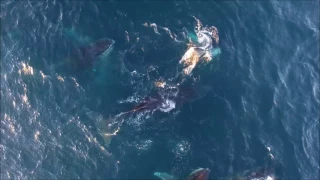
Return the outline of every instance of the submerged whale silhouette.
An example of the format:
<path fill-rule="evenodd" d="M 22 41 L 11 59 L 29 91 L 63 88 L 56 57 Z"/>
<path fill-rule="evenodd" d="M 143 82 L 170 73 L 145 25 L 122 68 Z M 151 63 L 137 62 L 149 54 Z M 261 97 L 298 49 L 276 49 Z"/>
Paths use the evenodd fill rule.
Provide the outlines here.
<path fill-rule="evenodd" d="M 77 61 L 78 66 L 82 67 L 85 66 L 91 66 L 94 62 L 105 54 L 109 52 L 114 43 L 114 40 L 107 38 L 103 38 L 105 39 L 100 39 L 93 43 L 83 47 L 79 48 L 76 52 L 76 57 L 78 57 L 78 63 Z"/>
<path fill-rule="evenodd" d="M 104 38 L 96 41 L 88 45 L 85 45 L 78 48 L 75 48 L 72 52 L 69 58 L 65 61 L 61 62 L 61 63 L 56 65 L 56 69 L 58 67 L 65 66 L 70 69 L 77 70 L 83 70 L 93 66 L 93 65 L 97 60 L 106 55 L 113 49 L 113 46 L 115 42 L 114 40 L 108 38 Z"/>

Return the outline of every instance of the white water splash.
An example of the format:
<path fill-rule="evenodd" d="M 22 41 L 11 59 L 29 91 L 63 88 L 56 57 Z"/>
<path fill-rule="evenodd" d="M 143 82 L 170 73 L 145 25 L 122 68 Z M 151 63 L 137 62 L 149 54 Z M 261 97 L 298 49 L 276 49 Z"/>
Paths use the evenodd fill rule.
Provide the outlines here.
<path fill-rule="evenodd" d="M 164 112 L 168 112 L 175 108 L 176 103 L 174 101 L 167 99 L 165 99 L 163 103 L 161 105 L 160 110 Z"/>

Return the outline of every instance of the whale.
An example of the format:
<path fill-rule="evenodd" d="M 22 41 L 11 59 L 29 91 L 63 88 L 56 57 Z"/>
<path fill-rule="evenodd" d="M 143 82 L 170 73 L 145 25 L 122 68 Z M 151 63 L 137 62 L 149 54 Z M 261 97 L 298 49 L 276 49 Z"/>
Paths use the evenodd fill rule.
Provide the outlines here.
<path fill-rule="evenodd" d="M 77 72 L 82 72 L 88 70 L 95 70 L 94 65 L 101 60 L 108 56 L 113 49 L 114 48 L 115 40 L 105 37 L 94 40 L 87 36 L 83 35 L 80 33 L 75 31 L 74 28 L 64 29 L 63 34 L 66 41 L 68 45 L 68 54 L 66 58 L 58 63 L 53 65 L 53 68 L 59 71 L 67 71 L 72 73 Z"/>
<path fill-rule="evenodd" d="M 194 29 L 194 32 L 187 32 L 189 41 L 187 50 L 181 58 L 179 62 L 183 69 L 182 72 L 183 75 L 191 75 L 196 66 L 201 63 L 207 64 L 209 62 L 213 59 L 213 57 L 219 56 L 221 53 L 220 47 L 219 49 L 218 45 L 219 41 L 218 30 L 216 27 L 212 26 L 206 26 L 204 27 L 200 21 L 200 20 L 193 16 L 196 22 L 196 25 Z"/>
<path fill-rule="evenodd" d="M 161 105 L 163 102 L 164 101 L 162 97 L 160 96 L 154 96 L 156 97 L 151 97 L 145 98 L 145 100 L 137 105 L 132 109 L 129 111 L 127 111 L 127 113 L 134 112 L 139 112 L 147 110 L 154 110 L 161 106 Z"/>
<path fill-rule="evenodd" d="M 223 179 L 238 180 L 274 180 L 278 179 L 274 174 L 273 169 L 272 169 L 264 167 L 257 170 L 255 170 L 248 172 L 248 174 L 240 176 L 236 175 L 230 176 L 232 177 L 225 178 Z M 165 172 L 154 172 L 154 174 L 153 175 L 163 180 L 176 180 L 180 179 L 189 180 L 208 180 L 209 178 L 210 172 L 211 172 L 209 168 L 198 168 L 193 171 L 185 178 L 178 178 Z"/>
<path fill-rule="evenodd" d="M 96 62 L 104 57 L 106 57 L 112 50 L 114 46 L 115 42 L 113 39 L 107 38 L 103 38 L 95 41 L 87 45 L 84 45 L 73 49 L 73 50 L 67 59 L 56 65 L 55 67 L 58 68 L 64 67 L 69 69 L 70 70 L 78 71 L 82 71 L 93 67 Z"/>
<path fill-rule="evenodd" d="M 149 111 L 154 111 L 159 110 L 163 112 L 168 112 L 172 110 L 173 109 L 178 108 L 182 106 L 186 103 L 187 103 L 196 99 L 199 99 L 208 94 L 212 89 L 211 87 L 207 86 L 185 86 L 187 85 L 183 86 L 177 87 L 177 91 L 172 92 L 168 93 L 168 92 L 163 95 L 161 95 L 158 91 L 156 95 L 146 97 L 140 102 L 134 106 L 130 110 L 123 113 L 122 112 L 123 115 L 131 113 L 135 113 Z"/>

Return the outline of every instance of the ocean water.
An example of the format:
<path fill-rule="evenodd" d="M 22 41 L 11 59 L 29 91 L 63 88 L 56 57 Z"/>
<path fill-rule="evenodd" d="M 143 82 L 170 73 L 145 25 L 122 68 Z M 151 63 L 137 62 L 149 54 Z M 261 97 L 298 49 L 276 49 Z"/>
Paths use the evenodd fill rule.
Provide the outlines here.
<path fill-rule="evenodd" d="M 211 169 L 210 180 L 243 176 L 264 167 L 279 179 L 319 179 L 319 106 L 320 102 L 319 75 L 319 1 L 167 1 L 109 1 L 9 1 L 1 1 L 1 104 L 1 179 L 156 179 L 153 172 L 166 172 L 182 179 L 199 166 Z M 179 62 L 187 49 L 187 34 L 196 28 L 196 17 L 205 26 L 215 26 L 218 30 L 221 54 L 202 66 L 196 67 L 191 75 L 184 77 L 187 93 L 182 104 L 167 100 L 164 109 L 152 112 L 141 112 L 120 118 L 121 113 L 129 110 L 143 99 L 158 92 L 162 95 L 175 94 L 174 88 L 155 88 L 154 83 L 158 81 L 167 82 L 168 87 L 174 86 L 176 76 L 181 70 Z M 77 72 L 56 69 L 57 65 L 66 61 L 74 48 L 92 43 L 101 38 L 112 38 L 115 42 L 113 49 L 92 68 Z"/>

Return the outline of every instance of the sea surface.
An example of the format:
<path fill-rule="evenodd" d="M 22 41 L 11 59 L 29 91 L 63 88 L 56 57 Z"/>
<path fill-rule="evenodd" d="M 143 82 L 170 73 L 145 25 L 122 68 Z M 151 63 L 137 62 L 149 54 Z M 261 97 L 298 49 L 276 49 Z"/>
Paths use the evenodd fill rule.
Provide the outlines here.
<path fill-rule="evenodd" d="M 319 110 L 320 100 L 319 77 L 319 1 L 308 0 L 294 1 L 281 0 L 231 1 L 224 0 L 196 1 L 62 1 L 52 0 L 36 1 L 26 0 L 22 1 L 4 0 L 1 4 L 1 131 L 1 179 L 157 179 L 153 172 L 166 172 L 180 179 L 184 178 L 194 170 L 200 167 L 211 169 L 209 179 L 218 179 L 245 176 L 249 172 L 265 169 L 278 179 L 319 179 Z M 188 48 L 187 32 L 192 32 L 197 24 L 195 17 L 205 26 L 214 26 L 218 29 L 220 54 L 202 67 L 196 66 L 191 75 L 183 77 L 187 83 L 184 87 L 192 89 L 192 93 L 184 97 L 188 100 L 180 106 L 168 101 L 169 109 L 134 113 L 124 118 L 117 118 L 122 113 L 131 109 L 146 97 L 158 92 L 165 95 L 174 92 L 169 88 L 154 87 L 155 82 L 165 82 L 174 88 L 175 76 L 180 73 L 179 61 Z M 57 69 L 58 64 L 65 62 L 73 48 L 87 45 L 101 38 L 109 38 L 115 41 L 113 48 L 96 66 L 75 73 Z"/>

